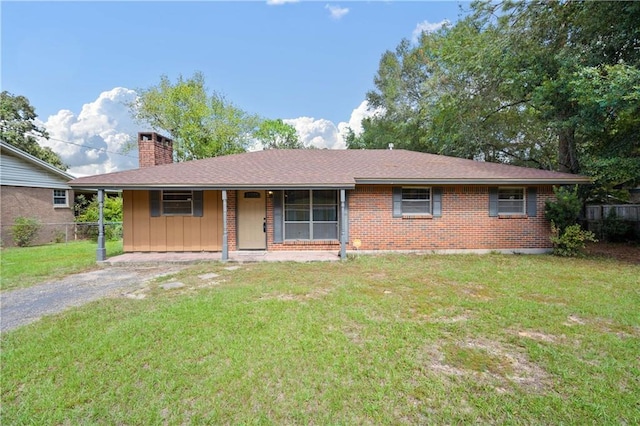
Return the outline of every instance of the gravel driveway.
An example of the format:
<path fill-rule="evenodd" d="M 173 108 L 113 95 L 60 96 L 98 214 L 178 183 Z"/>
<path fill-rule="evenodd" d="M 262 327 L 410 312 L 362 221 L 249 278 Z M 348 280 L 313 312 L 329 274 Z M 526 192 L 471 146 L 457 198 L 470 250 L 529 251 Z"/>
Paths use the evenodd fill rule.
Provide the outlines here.
<path fill-rule="evenodd" d="M 0 297 L 0 332 L 8 331 L 35 321 L 46 315 L 55 314 L 74 306 L 79 306 L 104 297 L 129 292 L 143 287 L 145 282 L 158 277 L 175 273 L 184 268 L 184 266 L 165 266 L 107 267 L 89 272 L 71 275 L 58 280 L 44 283 L 23 289 L 1 292 Z"/>

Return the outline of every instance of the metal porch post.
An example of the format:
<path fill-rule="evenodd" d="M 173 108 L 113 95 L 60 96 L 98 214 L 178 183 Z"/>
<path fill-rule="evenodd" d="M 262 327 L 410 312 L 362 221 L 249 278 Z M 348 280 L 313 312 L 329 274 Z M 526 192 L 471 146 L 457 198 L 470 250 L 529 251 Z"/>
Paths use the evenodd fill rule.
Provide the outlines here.
<path fill-rule="evenodd" d="M 98 189 L 98 207 L 99 211 L 98 232 L 98 245 L 96 253 L 96 258 L 98 262 L 105 261 L 106 259 L 105 237 L 104 234 L 104 189 Z"/>
<path fill-rule="evenodd" d="M 227 191 L 222 189 L 223 213 L 223 229 L 222 248 L 222 252 L 221 261 L 228 261 L 228 236 L 227 213 L 228 208 L 227 205 Z"/>
<path fill-rule="evenodd" d="M 341 223 L 340 230 L 340 256 L 341 260 L 346 260 L 346 235 L 345 228 L 346 230 L 345 217 L 345 198 L 346 198 L 344 188 L 340 192 L 340 204 L 341 208 L 340 225 Z"/>

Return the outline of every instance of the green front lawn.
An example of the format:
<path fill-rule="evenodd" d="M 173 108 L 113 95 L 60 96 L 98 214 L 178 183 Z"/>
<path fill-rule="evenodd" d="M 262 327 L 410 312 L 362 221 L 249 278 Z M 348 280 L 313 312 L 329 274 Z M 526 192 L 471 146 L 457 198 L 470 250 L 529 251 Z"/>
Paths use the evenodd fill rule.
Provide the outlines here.
<path fill-rule="evenodd" d="M 547 256 L 430 256 L 363 257 L 343 263 L 294 263 L 246 264 L 229 271 L 223 263 L 196 265 L 174 277 L 186 285 L 170 291 L 159 288 L 167 279 L 152 283 L 141 299 L 105 299 L 2 335 L 2 424 L 210 424 L 214 423 L 317 424 L 390 424 L 405 423 L 640 424 L 638 397 L 640 393 L 640 267 L 606 260 L 564 259 Z M 198 277 L 213 272 L 219 277 Z"/>
<path fill-rule="evenodd" d="M 90 241 L 73 241 L 75 242 L 62 243 L 31 247 L 3 248 L 0 252 L 1 270 L 0 291 L 27 287 L 41 282 L 58 278 L 66 275 L 85 271 L 96 267 L 96 255 L 97 243 Z M 122 241 L 106 241 L 107 257 L 122 253 Z"/>

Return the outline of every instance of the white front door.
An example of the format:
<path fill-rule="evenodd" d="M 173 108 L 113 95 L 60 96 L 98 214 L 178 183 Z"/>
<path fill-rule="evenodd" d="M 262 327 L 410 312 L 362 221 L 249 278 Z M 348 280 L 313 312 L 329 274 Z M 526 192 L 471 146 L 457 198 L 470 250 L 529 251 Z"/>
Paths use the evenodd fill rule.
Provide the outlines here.
<path fill-rule="evenodd" d="M 237 203 L 238 249 L 266 249 L 266 206 L 265 191 L 238 191 Z"/>

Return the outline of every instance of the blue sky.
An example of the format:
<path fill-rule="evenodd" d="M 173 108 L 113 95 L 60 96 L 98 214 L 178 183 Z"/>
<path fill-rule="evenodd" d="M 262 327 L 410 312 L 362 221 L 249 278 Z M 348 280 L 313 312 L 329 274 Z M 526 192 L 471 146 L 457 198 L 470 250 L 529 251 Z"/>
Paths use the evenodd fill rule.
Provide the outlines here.
<path fill-rule="evenodd" d="M 326 2 L 304 1 L 273 5 L 266 2 L 9 2 L 3 1 L 1 5 L 2 33 L 2 90 L 28 97 L 43 123 L 63 110 L 69 110 L 76 125 L 82 120 L 83 107 L 98 101 L 101 94 L 117 88 L 138 89 L 157 84 L 163 74 L 174 80 L 180 74 L 187 77 L 200 70 L 204 75 L 208 88 L 223 94 L 240 108 L 267 118 L 297 119 L 306 116 L 308 126 L 320 119 L 335 124 L 348 123 L 371 89 L 381 55 L 387 50 L 394 49 L 403 38 L 410 38 L 420 25 L 441 23 L 444 19 L 454 22 L 460 15 L 460 5 L 467 7 L 468 3 L 427 1 L 417 2 Z M 101 113 L 112 113 L 125 121 L 114 100 L 124 95 L 119 93 L 111 96 L 113 103 Z M 68 132 L 58 139 L 71 138 L 78 142 L 82 135 Z M 82 137 L 91 138 L 86 130 Z"/>

